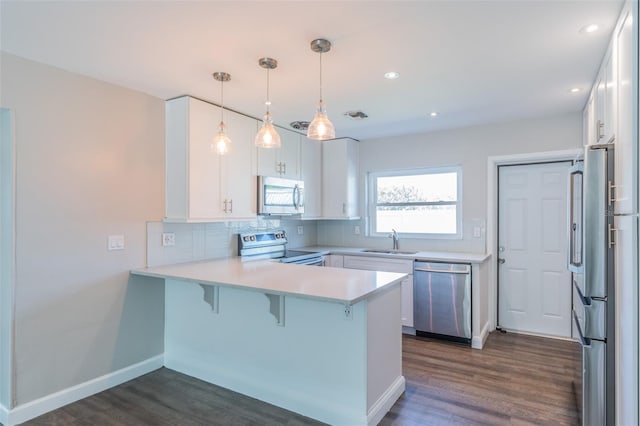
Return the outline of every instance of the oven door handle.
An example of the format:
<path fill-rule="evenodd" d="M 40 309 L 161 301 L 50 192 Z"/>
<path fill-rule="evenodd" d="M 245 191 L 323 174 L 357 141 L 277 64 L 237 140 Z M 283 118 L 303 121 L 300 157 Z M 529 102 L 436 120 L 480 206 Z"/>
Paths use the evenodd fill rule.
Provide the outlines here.
<path fill-rule="evenodd" d="M 316 265 L 320 266 L 324 266 L 324 257 L 319 258 L 315 258 L 307 259 L 294 262 L 289 262 L 292 264 L 306 265 L 310 265 L 314 266 Z"/>

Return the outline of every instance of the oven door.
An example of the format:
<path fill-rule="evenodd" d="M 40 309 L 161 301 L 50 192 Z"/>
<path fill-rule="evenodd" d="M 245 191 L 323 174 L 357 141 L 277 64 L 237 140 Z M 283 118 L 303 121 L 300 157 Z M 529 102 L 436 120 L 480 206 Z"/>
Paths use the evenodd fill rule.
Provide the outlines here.
<path fill-rule="evenodd" d="M 293 262 L 289 262 L 289 263 L 305 265 L 314 266 L 325 266 L 325 261 L 324 257 L 314 257 L 314 258 L 297 261 Z"/>

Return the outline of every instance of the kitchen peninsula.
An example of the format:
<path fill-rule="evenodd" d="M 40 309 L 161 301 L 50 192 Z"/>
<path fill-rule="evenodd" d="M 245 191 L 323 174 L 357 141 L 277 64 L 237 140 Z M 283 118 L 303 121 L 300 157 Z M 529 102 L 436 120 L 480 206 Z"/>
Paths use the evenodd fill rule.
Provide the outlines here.
<path fill-rule="evenodd" d="M 405 381 L 402 375 L 400 307 L 400 284 L 406 274 L 316 267 L 280 263 L 264 260 L 244 262 L 238 257 L 133 270 L 132 274 L 163 279 L 165 284 L 165 338 L 164 365 L 169 368 L 330 424 L 376 425 L 405 390 Z"/>

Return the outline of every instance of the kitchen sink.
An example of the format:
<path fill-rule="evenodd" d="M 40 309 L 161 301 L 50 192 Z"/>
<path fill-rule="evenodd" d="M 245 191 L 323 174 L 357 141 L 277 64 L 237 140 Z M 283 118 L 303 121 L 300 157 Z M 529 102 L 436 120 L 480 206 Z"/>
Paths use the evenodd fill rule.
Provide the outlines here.
<path fill-rule="evenodd" d="M 417 253 L 417 251 L 404 251 L 400 250 L 370 249 L 366 249 L 362 252 L 371 253 L 392 254 L 403 254 L 408 255 Z"/>

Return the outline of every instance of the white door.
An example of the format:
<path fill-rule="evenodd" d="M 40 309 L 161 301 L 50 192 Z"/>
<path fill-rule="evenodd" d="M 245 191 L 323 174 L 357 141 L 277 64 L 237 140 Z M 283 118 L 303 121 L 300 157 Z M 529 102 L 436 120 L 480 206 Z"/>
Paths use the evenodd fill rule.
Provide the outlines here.
<path fill-rule="evenodd" d="M 571 278 L 567 268 L 567 185 L 570 162 L 506 166 L 499 167 L 498 244 L 498 323 L 501 328 L 513 331 L 563 337 L 571 337 Z"/>

